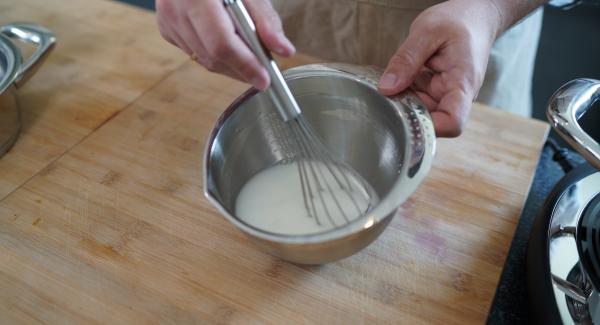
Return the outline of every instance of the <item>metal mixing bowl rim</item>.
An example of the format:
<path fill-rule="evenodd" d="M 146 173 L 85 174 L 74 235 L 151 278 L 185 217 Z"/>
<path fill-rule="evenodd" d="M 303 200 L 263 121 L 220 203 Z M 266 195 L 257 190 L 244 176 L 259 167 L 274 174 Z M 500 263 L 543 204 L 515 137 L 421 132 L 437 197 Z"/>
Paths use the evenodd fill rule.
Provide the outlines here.
<path fill-rule="evenodd" d="M 411 149 L 410 143 L 404 146 L 403 161 L 398 177 L 390 190 L 373 209 L 370 213 L 360 217 L 343 226 L 319 233 L 303 235 L 286 235 L 269 232 L 253 226 L 243 221 L 229 213 L 209 189 L 209 175 L 210 155 L 213 143 L 222 127 L 233 113 L 247 100 L 259 92 L 255 88 L 250 88 L 236 99 L 220 116 L 209 136 L 204 150 L 203 169 L 203 192 L 208 201 L 215 206 L 224 217 L 244 232 L 253 236 L 266 240 L 279 243 L 305 245 L 325 242 L 347 237 L 373 227 L 387 218 L 391 218 L 400 205 L 411 195 L 430 169 L 435 151 L 435 135 L 427 146 L 418 172 L 411 177 L 412 184 L 407 184 L 407 176 L 410 165 Z M 311 64 L 293 68 L 284 72 L 285 79 L 290 81 L 295 79 L 316 76 L 330 76 L 335 75 L 353 80 L 364 84 L 377 91 L 377 77 L 353 73 L 345 70 L 362 69 L 367 67 L 344 64 L 330 63 L 332 64 Z M 390 105 L 398 114 L 405 131 L 405 139 L 411 139 L 407 119 L 401 117 L 401 109 L 406 105 L 397 97 L 385 97 Z M 434 132 L 430 116 L 425 109 L 427 123 L 431 123 L 428 128 L 429 132 Z M 346 67 L 351 69 L 340 69 L 340 67 Z"/>

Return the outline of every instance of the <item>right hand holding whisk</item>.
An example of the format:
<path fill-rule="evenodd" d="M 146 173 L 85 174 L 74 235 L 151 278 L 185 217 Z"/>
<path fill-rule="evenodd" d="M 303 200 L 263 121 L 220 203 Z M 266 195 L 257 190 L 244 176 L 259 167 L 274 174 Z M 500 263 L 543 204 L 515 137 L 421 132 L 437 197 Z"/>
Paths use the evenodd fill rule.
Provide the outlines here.
<path fill-rule="evenodd" d="M 258 89 L 263 90 L 267 88 L 270 81 L 267 72 L 241 38 L 236 34 L 234 26 L 221 0 L 156 0 L 157 16 L 160 32 L 167 41 L 183 50 L 192 58 L 210 71 L 220 73 L 251 84 Z M 295 48 L 283 33 L 281 21 L 271 4 L 270 0 L 245 0 L 246 6 L 256 24 L 257 31 L 264 45 L 271 51 L 283 56 L 290 56 L 295 52 Z"/>

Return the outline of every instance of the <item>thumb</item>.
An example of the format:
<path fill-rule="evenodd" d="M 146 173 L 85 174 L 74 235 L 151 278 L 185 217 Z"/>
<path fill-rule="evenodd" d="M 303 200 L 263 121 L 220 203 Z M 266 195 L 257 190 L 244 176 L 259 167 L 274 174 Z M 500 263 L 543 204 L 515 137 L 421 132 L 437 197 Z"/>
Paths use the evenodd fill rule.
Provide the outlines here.
<path fill-rule="evenodd" d="M 420 33 L 411 32 L 405 41 L 391 58 L 386 69 L 379 82 L 379 91 L 385 95 L 394 95 L 404 90 L 412 84 L 418 73 L 427 61 L 438 49 L 438 45 L 436 41 L 427 35 L 423 35 Z"/>
<path fill-rule="evenodd" d="M 295 53 L 295 48 L 289 40 L 284 34 L 281 21 L 277 13 L 269 0 L 254 0 L 245 2 L 249 12 L 255 22 L 258 34 L 261 40 L 269 50 L 283 56 L 289 56 Z"/>

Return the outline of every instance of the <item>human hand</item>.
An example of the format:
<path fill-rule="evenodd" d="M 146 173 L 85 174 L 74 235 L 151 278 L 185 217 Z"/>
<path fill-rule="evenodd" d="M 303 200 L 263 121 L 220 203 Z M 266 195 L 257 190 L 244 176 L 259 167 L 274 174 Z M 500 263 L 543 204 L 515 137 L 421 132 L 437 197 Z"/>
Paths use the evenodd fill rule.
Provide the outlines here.
<path fill-rule="evenodd" d="M 479 0 L 451 0 L 426 9 L 418 16 L 411 26 L 408 37 L 391 59 L 379 83 L 379 91 L 385 95 L 394 95 L 409 88 L 413 89 L 431 113 L 437 136 L 444 137 L 456 137 L 460 134 L 483 81 L 492 45 L 500 30 L 501 23 L 498 8 L 489 1 Z"/>
<path fill-rule="evenodd" d="M 221 0 L 156 0 L 157 17 L 160 33 L 167 41 L 181 49 L 210 71 L 220 73 L 251 84 L 258 89 L 263 90 L 267 88 L 270 82 L 268 73 L 242 39 L 236 34 L 233 22 L 226 10 Z M 269 0 L 245 0 L 244 4 L 255 22 L 258 34 L 265 46 L 271 51 L 283 56 L 291 56 L 295 51 L 294 46 L 284 35 L 280 18 L 273 8 Z"/>

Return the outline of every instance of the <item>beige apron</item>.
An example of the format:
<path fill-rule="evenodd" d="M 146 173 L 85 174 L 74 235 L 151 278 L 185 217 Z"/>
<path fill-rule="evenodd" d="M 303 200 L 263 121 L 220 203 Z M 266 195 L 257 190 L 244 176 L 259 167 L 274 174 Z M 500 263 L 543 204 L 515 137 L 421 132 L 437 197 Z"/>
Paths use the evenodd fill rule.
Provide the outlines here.
<path fill-rule="evenodd" d="M 407 36 L 410 25 L 417 15 L 426 8 L 444 1 L 434 0 L 272 0 L 275 8 L 280 13 L 287 35 L 300 51 L 330 61 L 335 61 L 375 65 L 385 68 L 389 59 Z M 525 116 L 531 116 L 531 87 L 533 68 L 542 19 L 542 11 L 538 10 L 509 30 L 496 41 L 490 58 L 484 83 L 477 100 L 497 108 Z"/>

